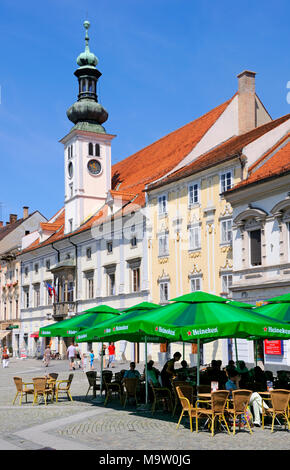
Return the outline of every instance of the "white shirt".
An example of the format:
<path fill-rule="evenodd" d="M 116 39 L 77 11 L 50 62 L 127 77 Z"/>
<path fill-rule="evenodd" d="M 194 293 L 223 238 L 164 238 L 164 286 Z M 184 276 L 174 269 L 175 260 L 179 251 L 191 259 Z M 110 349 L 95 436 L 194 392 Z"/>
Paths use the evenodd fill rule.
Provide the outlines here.
<path fill-rule="evenodd" d="M 70 357 L 75 357 L 76 351 L 76 350 L 75 346 L 71 345 L 70 345 L 67 350 L 69 357 L 72 358 Z"/>

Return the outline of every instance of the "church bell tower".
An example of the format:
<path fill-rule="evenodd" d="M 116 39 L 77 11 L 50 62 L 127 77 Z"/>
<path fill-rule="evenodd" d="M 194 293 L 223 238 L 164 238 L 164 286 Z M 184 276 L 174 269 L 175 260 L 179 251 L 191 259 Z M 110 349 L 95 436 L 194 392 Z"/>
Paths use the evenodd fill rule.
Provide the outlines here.
<path fill-rule="evenodd" d="M 80 54 L 77 59 L 78 68 L 74 73 L 78 80 L 79 88 L 78 99 L 67 111 L 67 116 L 74 124 L 69 133 L 60 141 L 64 144 L 65 184 L 65 234 L 74 231 L 100 209 L 105 202 L 108 192 L 111 188 L 111 141 L 115 136 L 108 134 L 102 124 L 108 120 L 108 113 L 98 101 L 97 88 L 98 79 L 103 75 L 96 67 L 98 63 L 97 57 L 90 51 L 88 31 L 90 25 L 89 21 L 84 21 L 85 33 L 85 51 Z"/>

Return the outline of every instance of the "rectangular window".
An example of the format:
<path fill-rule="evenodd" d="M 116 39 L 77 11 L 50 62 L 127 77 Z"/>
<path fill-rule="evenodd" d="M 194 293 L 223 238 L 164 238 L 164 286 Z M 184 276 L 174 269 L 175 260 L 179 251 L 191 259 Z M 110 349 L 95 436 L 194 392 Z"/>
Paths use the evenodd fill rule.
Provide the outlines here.
<path fill-rule="evenodd" d="M 163 195 L 158 197 L 158 209 L 159 215 L 163 215 L 167 214 L 167 196 L 165 195 Z"/>
<path fill-rule="evenodd" d="M 107 295 L 115 295 L 115 273 L 108 273 L 107 276 Z"/>
<path fill-rule="evenodd" d="M 50 260 L 46 260 L 46 269 L 49 270 L 50 270 Z"/>
<path fill-rule="evenodd" d="M 69 232 L 72 232 L 73 230 L 73 219 L 69 219 Z"/>
<path fill-rule="evenodd" d="M 249 231 L 250 241 L 250 253 L 251 265 L 254 266 L 258 266 L 262 264 L 261 245 L 261 230 L 260 229 L 256 230 Z"/>
<path fill-rule="evenodd" d="M 221 222 L 221 243 L 231 243 L 232 241 L 232 221 L 231 219 L 229 220 L 225 220 Z"/>
<path fill-rule="evenodd" d="M 91 259 L 91 255 L 92 253 L 91 248 L 87 248 L 86 251 L 86 255 L 87 259 Z"/>
<path fill-rule="evenodd" d="M 24 270 L 24 274 L 26 278 L 28 275 L 28 269 L 27 266 Z"/>
<path fill-rule="evenodd" d="M 159 235 L 159 256 L 167 256 L 169 253 L 168 238 L 168 234 L 161 234 L 163 235 Z"/>
<path fill-rule="evenodd" d="M 229 294 L 230 288 L 232 285 L 232 275 L 230 274 L 226 274 L 228 275 L 223 275 L 221 276 L 222 284 L 222 293 L 227 294 Z"/>
<path fill-rule="evenodd" d="M 92 278 L 87 278 L 87 297 L 90 299 L 94 298 L 94 279 Z"/>
<path fill-rule="evenodd" d="M 160 282 L 159 287 L 160 285 L 160 303 L 164 303 L 168 302 L 169 298 L 169 286 L 168 282 Z"/>
<path fill-rule="evenodd" d="M 190 280 L 191 288 L 191 292 L 200 291 L 201 289 L 201 278 L 196 277 L 198 278 L 193 278 Z"/>
<path fill-rule="evenodd" d="M 113 244 L 110 240 L 110 242 L 107 242 L 107 253 L 112 253 L 113 251 Z"/>
<path fill-rule="evenodd" d="M 231 171 L 227 171 L 229 172 L 222 173 L 221 176 L 221 191 L 222 193 L 228 190 L 232 187 L 232 175 Z"/>
<path fill-rule="evenodd" d="M 199 185 L 196 183 L 194 184 L 189 185 L 188 190 L 188 199 L 189 207 L 194 205 L 195 204 L 199 203 Z"/>
<path fill-rule="evenodd" d="M 189 230 L 189 250 L 192 250 L 200 248 L 201 244 L 201 230 L 200 226 L 196 226 L 198 227 L 190 227 Z"/>
<path fill-rule="evenodd" d="M 132 271 L 132 292 L 139 292 L 140 290 L 140 268 L 133 268 Z"/>
<path fill-rule="evenodd" d="M 39 287 L 35 287 L 34 290 L 34 307 L 39 307 L 40 305 L 40 289 Z"/>
<path fill-rule="evenodd" d="M 29 290 L 25 290 L 24 295 L 24 302 L 25 308 L 29 308 Z"/>
<path fill-rule="evenodd" d="M 37 264 L 35 264 L 35 273 L 38 274 L 39 269 L 39 265 Z"/>
<path fill-rule="evenodd" d="M 69 281 L 67 285 L 67 298 L 68 302 L 73 302 L 74 300 L 74 281 Z"/>

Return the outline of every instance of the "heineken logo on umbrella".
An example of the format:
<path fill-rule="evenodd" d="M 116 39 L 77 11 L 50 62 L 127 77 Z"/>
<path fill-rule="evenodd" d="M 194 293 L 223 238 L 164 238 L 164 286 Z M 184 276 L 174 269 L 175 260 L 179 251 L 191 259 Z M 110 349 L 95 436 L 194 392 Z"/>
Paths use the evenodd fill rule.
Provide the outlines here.
<path fill-rule="evenodd" d="M 87 334 L 81 334 L 83 335 L 79 335 L 78 334 L 77 339 L 82 339 L 87 338 Z"/>
<path fill-rule="evenodd" d="M 214 328 L 201 329 L 197 330 L 195 328 L 192 332 L 193 335 L 205 335 L 209 334 L 218 333 L 218 327 Z"/>
<path fill-rule="evenodd" d="M 189 330 L 188 332 L 188 336 L 191 336 L 191 332 Z"/>
<path fill-rule="evenodd" d="M 156 327 L 155 330 L 160 332 L 161 333 L 173 336 L 175 336 L 175 334 L 176 334 L 174 330 L 166 329 L 162 327 Z"/>
<path fill-rule="evenodd" d="M 77 330 L 69 330 L 68 329 L 67 334 L 76 334 L 77 332 Z"/>
<path fill-rule="evenodd" d="M 114 328 L 114 330 L 119 331 L 124 330 L 128 330 L 129 327 L 126 325 L 122 326 L 118 326 Z"/>
<path fill-rule="evenodd" d="M 44 331 L 43 329 L 42 334 L 46 334 L 50 335 L 51 333 L 51 331 L 45 330 Z"/>
<path fill-rule="evenodd" d="M 264 327 L 264 331 L 266 332 L 267 331 L 267 327 Z"/>
<path fill-rule="evenodd" d="M 112 330 L 108 328 L 104 330 L 104 333 L 110 333 L 111 331 Z"/>

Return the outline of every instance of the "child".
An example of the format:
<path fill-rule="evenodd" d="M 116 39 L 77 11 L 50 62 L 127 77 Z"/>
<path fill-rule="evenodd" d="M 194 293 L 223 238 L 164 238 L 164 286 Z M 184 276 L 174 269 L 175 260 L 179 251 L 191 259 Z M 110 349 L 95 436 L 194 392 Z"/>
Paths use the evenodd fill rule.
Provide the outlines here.
<path fill-rule="evenodd" d="M 83 372 L 86 372 L 87 370 L 87 356 L 84 352 L 82 355 L 82 368 Z"/>
<path fill-rule="evenodd" d="M 90 355 L 90 367 L 92 371 L 94 368 L 93 364 L 94 358 L 94 354 L 93 350 L 91 350 Z"/>

